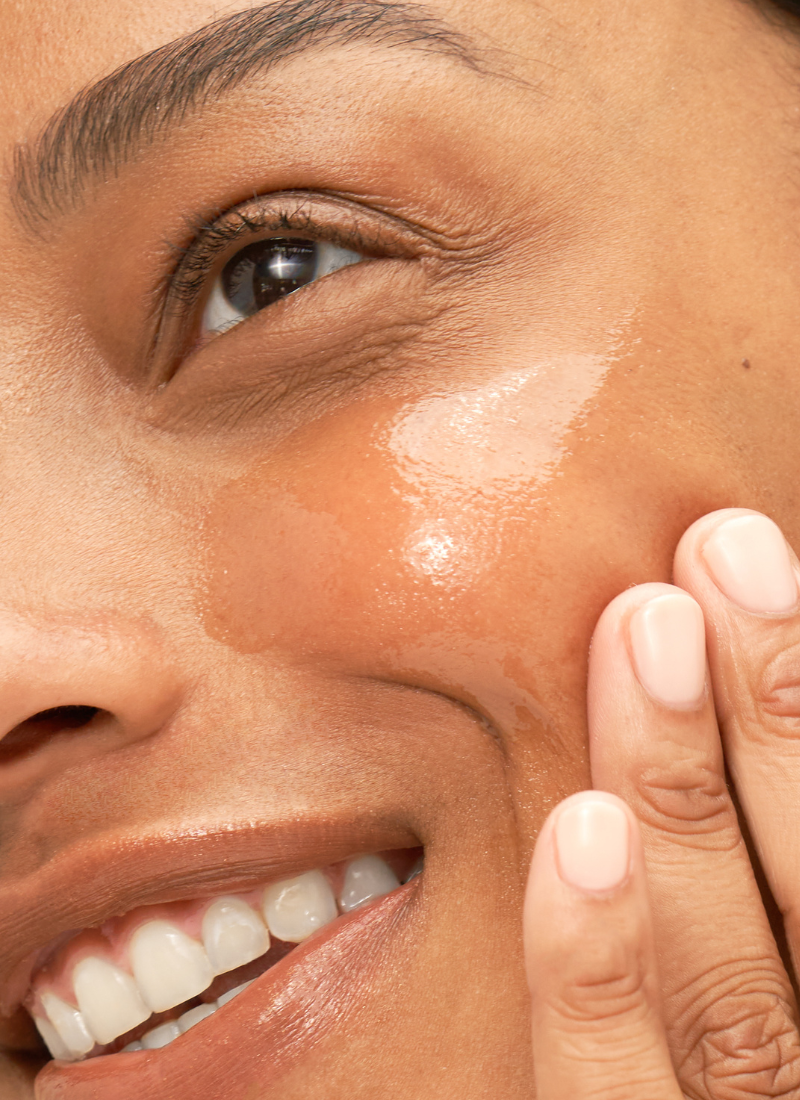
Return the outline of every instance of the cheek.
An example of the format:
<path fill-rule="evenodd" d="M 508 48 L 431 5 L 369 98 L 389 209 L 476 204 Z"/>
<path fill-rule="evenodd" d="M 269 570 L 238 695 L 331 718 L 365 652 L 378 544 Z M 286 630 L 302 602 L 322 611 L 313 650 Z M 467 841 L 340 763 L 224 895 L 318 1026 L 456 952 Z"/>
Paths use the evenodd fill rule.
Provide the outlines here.
<path fill-rule="evenodd" d="M 533 722 L 550 726 L 565 697 L 579 699 L 590 626 L 599 611 L 587 605 L 588 562 L 563 515 L 571 516 L 583 506 L 565 504 L 565 486 L 556 479 L 563 437 L 557 433 L 552 408 L 547 423 L 541 419 L 545 403 L 525 401 L 513 387 L 505 395 L 494 388 L 488 396 L 426 400 L 408 409 L 371 404 L 339 421 L 333 418 L 293 439 L 291 449 L 255 466 L 244 478 L 226 487 L 209 514 L 207 584 L 202 601 L 207 632 L 238 651 L 273 653 L 281 659 L 306 662 L 351 674 L 389 679 L 442 692 L 473 706 L 505 730 L 519 730 Z M 538 422 L 508 415 L 510 407 L 537 410 Z"/>
<path fill-rule="evenodd" d="M 208 555 L 202 609 L 206 631 L 231 648 L 255 655 L 269 677 L 272 664 L 297 664 L 309 673 L 310 698 L 325 690 L 327 676 L 373 678 L 440 693 L 481 713 L 501 736 L 518 818 L 532 834 L 550 805 L 588 782 L 584 745 L 583 696 L 586 648 L 599 608 L 590 607 L 585 594 L 593 585 L 592 571 L 569 525 L 582 504 L 567 501 L 563 482 L 550 484 L 544 475 L 527 480 L 494 478 L 480 486 L 454 458 L 414 478 L 414 465 L 393 436 L 396 418 L 368 415 L 361 424 L 350 415 L 339 433 L 330 425 L 296 451 L 255 465 L 245 478 L 227 486 L 210 511 L 207 526 Z"/>
<path fill-rule="evenodd" d="M 467 391 L 428 395 L 408 404 L 363 400 L 296 433 L 279 452 L 255 458 L 250 472 L 221 491 L 208 513 L 206 584 L 202 602 L 206 631 L 233 649 L 348 675 L 383 678 L 440 692 L 476 708 L 509 737 L 551 741 L 554 755 L 583 738 L 587 653 L 593 627 L 606 603 L 630 584 L 670 578 L 672 548 L 690 521 L 724 502 L 719 481 L 705 458 L 699 466 L 694 435 L 675 445 L 669 403 L 658 390 L 651 394 L 623 358 L 609 376 L 607 360 L 576 355 L 493 377 Z M 665 412 L 641 431 L 643 407 Z"/>
<path fill-rule="evenodd" d="M 313 463 L 268 464 L 227 488 L 211 513 L 207 527 L 208 558 L 206 589 L 203 596 L 205 626 L 210 634 L 241 652 L 274 650 L 362 670 L 377 661 L 387 670 L 400 649 L 446 629 L 457 628 L 479 636 L 486 611 L 491 562 L 497 558 L 498 532 L 490 514 L 458 515 L 440 507 L 436 498 L 410 493 L 395 465 L 366 436 L 357 441 L 350 430 L 347 450 L 315 456 Z"/>

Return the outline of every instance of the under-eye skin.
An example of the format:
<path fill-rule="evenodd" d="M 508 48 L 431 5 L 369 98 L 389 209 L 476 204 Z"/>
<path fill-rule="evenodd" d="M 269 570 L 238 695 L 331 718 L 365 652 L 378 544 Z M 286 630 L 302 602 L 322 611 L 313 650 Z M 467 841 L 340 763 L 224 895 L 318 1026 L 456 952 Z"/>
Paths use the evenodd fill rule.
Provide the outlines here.
<path fill-rule="evenodd" d="M 329 242 L 286 236 L 267 238 L 250 244 L 234 255 L 215 279 L 203 313 L 200 336 L 222 333 L 280 299 L 344 267 L 361 262 L 365 257 L 357 252 Z"/>

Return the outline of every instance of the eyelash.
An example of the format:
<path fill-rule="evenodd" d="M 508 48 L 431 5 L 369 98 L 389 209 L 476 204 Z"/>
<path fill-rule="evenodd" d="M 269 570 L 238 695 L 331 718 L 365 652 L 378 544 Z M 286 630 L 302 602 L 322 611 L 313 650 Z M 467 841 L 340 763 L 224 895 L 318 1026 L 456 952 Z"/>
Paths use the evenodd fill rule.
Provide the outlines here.
<path fill-rule="evenodd" d="M 393 249 L 375 229 L 368 235 L 354 223 L 346 231 L 326 218 L 317 218 L 307 208 L 310 201 L 305 199 L 305 210 L 296 203 L 291 210 L 288 203 L 268 209 L 257 209 L 253 212 L 235 210 L 216 221 L 199 220 L 191 228 L 193 239 L 187 248 L 172 248 L 181 257 L 167 280 L 167 299 L 165 312 L 184 312 L 197 305 L 220 258 L 230 259 L 238 251 L 231 246 L 239 242 L 244 245 L 271 234 L 299 233 L 311 240 L 330 243 L 375 258 L 391 254 L 398 255 L 397 244 Z M 355 212 L 350 209 L 351 218 L 355 219 Z"/>
<path fill-rule="evenodd" d="M 165 271 L 150 300 L 150 337 L 146 371 L 156 389 L 168 384 L 190 359 L 223 338 L 230 338 L 228 332 L 203 333 L 202 314 L 216 279 L 241 248 L 271 236 L 297 235 L 319 243 L 327 243 L 361 254 L 364 259 L 354 266 L 361 269 L 386 261 L 422 260 L 439 252 L 435 236 L 430 229 L 337 193 L 292 190 L 257 196 L 211 216 L 185 220 L 184 243 L 165 242 Z M 319 284 L 327 284 L 338 272 L 331 273 L 292 294 L 298 308 L 315 300 Z M 259 312 L 261 318 L 278 307 L 278 302 Z M 241 322 L 248 326 L 256 317 Z"/>

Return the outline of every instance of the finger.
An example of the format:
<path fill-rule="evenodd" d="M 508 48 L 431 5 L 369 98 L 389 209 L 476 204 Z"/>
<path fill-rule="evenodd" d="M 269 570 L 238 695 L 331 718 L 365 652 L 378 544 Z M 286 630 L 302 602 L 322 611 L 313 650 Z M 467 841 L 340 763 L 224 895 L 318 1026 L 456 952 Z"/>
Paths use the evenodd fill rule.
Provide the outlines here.
<path fill-rule="evenodd" d="M 710 1100 L 777 1095 L 788 1096 L 800 1087 L 800 1048 L 794 1022 L 791 986 L 771 932 L 725 780 L 723 756 L 711 696 L 707 689 L 703 620 L 700 608 L 689 595 L 669 585 L 644 585 L 622 594 L 609 605 L 598 623 L 592 643 L 589 689 L 590 743 L 593 783 L 624 798 L 640 821 L 663 980 L 665 1024 L 678 1078 L 688 1096 Z"/>
<path fill-rule="evenodd" d="M 620 800 L 597 792 L 584 792 L 567 799 L 551 814 L 538 839 L 529 875 L 524 916 L 526 966 L 532 1001 L 532 1040 L 537 1100 L 629 1100 L 634 1097 L 652 1100 L 679 1100 L 681 1094 L 673 1073 L 660 1014 L 658 978 L 641 849 L 635 819 Z"/>
<path fill-rule="evenodd" d="M 678 547 L 675 566 L 678 582 L 693 594 L 703 608 L 708 622 L 709 661 L 728 764 L 770 886 L 786 921 L 786 933 L 796 966 L 800 955 L 800 649 L 797 564 L 776 524 L 760 514 L 741 510 L 728 510 L 708 515 L 689 529 Z"/>

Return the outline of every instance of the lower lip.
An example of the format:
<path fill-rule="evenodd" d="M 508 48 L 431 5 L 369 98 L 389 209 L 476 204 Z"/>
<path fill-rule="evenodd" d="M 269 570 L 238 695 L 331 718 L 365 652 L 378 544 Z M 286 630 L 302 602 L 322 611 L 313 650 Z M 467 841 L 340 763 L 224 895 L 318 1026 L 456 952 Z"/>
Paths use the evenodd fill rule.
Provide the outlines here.
<path fill-rule="evenodd" d="M 368 997 L 374 974 L 385 968 L 386 944 L 416 893 L 418 878 L 367 907 L 336 922 L 285 957 L 220 1011 L 162 1050 L 104 1056 L 73 1065 L 49 1062 L 36 1077 L 36 1100 L 159 1100 L 218 1100 L 237 1095 L 260 1095 L 262 1090 L 274 1085 L 335 1028 L 346 1026 L 347 1016 Z"/>

